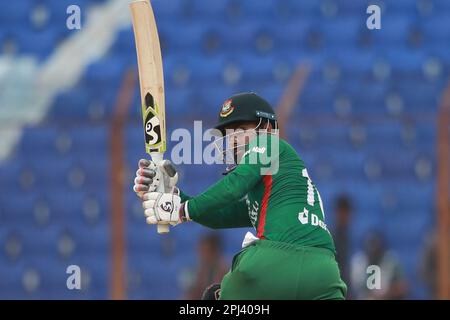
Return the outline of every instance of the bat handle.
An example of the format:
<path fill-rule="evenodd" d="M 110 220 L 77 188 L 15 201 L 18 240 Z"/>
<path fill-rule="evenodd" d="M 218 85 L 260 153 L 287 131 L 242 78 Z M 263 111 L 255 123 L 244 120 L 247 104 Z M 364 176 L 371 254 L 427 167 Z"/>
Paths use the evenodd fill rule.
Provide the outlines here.
<path fill-rule="evenodd" d="M 158 234 L 165 234 L 169 233 L 170 229 L 170 225 L 168 224 L 157 224 L 157 230 Z M 163 160 L 163 154 L 161 153 L 150 153 L 152 159 L 155 164 L 159 167 L 159 165 Z M 164 184 L 161 180 L 160 186 L 157 191 L 160 192 L 165 192 L 164 188 Z M 162 180 L 162 174 L 163 173 L 159 172 L 157 173 L 161 178 Z M 160 170 L 159 168 L 156 170 Z"/>
<path fill-rule="evenodd" d="M 169 224 L 157 224 L 157 230 L 158 234 L 164 234 L 169 233 L 170 229 L 169 228 Z"/>

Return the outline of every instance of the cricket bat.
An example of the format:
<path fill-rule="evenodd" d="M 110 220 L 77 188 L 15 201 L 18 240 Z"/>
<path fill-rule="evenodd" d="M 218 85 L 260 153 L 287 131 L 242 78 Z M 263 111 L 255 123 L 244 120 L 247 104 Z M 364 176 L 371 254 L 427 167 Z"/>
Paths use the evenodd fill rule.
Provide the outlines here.
<path fill-rule="evenodd" d="M 145 145 L 146 152 L 151 156 L 153 162 L 158 166 L 163 160 L 163 156 L 166 149 L 165 97 L 164 96 L 164 82 L 162 60 L 160 44 L 154 13 L 149 1 L 145 0 L 134 1 L 129 4 L 130 8 L 135 39 L 139 76 L 143 123 L 144 127 Z M 158 233 L 165 233 L 169 232 L 169 224 L 157 224 Z M 157 191 L 164 192 L 164 183 L 160 183 L 160 186 Z M 162 175 L 159 169 L 156 178 L 162 179 Z"/>

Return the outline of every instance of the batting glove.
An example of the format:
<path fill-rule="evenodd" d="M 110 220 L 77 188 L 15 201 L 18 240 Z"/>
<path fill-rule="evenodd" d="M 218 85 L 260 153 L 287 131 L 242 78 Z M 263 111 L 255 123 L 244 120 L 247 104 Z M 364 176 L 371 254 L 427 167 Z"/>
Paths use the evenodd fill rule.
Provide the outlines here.
<path fill-rule="evenodd" d="M 145 193 L 143 197 L 143 204 L 144 212 L 146 217 L 146 222 L 149 224 L 168 224 L 175 225 L 181 222 L 180 215 L 180 210 L 182 206 L 180 197 L 178 189 L 175 187 L 172 193 L 167 193 L 153 192 Z"/>
<path fill-rule="evenodd" d="M 164 185 L 164 190 L 171 190 L 176 184 L 178 180 L 178 174 L 175 168 L 172 163 L 168 160 L 164 160 L 160 165 L 161 166 L 156 166 L 154 162 L 146 159 L 141 159 L 138 164 L 139 168 L 136 172 L 136 177 L 134 180 L 134 184 L 133 189 L 139 198 L 143 199 L 144 194 L 148 192 L 153 192 L 157 190 L 161 183 L 165 184 Z"/>

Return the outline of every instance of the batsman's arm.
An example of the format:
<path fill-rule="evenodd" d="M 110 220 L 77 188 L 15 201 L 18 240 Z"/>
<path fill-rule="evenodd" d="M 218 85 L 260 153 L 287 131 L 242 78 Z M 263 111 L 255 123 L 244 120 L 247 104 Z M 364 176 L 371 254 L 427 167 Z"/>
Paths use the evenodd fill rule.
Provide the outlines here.
<path fill-rule="evenodd" d="M 236 169 L 217 182 L 207 190 L 199 195 L 188 200 L 186 204 L 186 209 L 190 219 L 203 225 L 213 228 L 222 228 L 243 227 L 252 226 L 248 216 L 247 207 L 245 201 L 241 199 L 263 178 L 256 170 L 250 170 L 247 165 L 239 165 Z"/>
<path fill-rule="evenodd" d="M 234 228 L 248 227 L 252 227 L 252 224 L 249 218 L 247 207 L 245 200 L 240 200 L 226 207 L 219 210 L 210 212 L 203 214 L 194 214 L 190 218 L 194 221 L 202 225 L 213 229 Z"/>

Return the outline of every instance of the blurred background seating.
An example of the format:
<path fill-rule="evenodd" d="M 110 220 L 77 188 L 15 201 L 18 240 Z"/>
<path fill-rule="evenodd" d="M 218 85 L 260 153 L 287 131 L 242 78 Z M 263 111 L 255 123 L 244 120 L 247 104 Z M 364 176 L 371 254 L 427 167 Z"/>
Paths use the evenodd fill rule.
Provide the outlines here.
<path fill-rule="evenodd" d="M 212 1 L 152 0 L 162 42 L 167 99 L 166 113 L 170 130 L 180 127 L 192 128 L 192 120 L 203 120 L 204 127 L 213 123 L 223 100 L 231 93 L 254 90 L 276 105 L 297 64 L 303 62 L 311 65 L 311 72 L 288 125 L 288 140 L 299 152 L 321 193 L 329 225 L 339 228 L 340 213 L 332 211 L 335 197 L 345 192 L 354 211 L 349 219 L 345 239 L 346 259 L 360 250 L 367 233 L 374 227 L 384 230 L 384 236 L 403 267 L 408 289 L 401 297 L 426 298 L 431 294 L 419 279 L 420 252 L 427 232 L 433 228 L 435 212 L 436 134 L 435 118 L 441 93 L 448 78 L 449 63 L 450 5 L 445 0 L 377 1 L 383 7 L 382 30 L 368 31 L 365 26 L 367 1 L 317 0 L 218 0 Z M 128 25 L 116 33 L 108 53 L 88 66 L 75 86 L 59 92 L 40 124 L 25 127 L 13 152 L 0 165 L 0 298 L 108 298 L 110 286 L 110 170 L 110 124 L 121 81 L 129 69 L 136 69 L 132 27 Z M 195 265 L 197 243 L 208 229 L 192 224 L 177 226 L 167 237 L 160 237 L 145 223 L 139 201 L 132 192 L 131 185 L 137 162 L 144 155 L 138 88 L 136 88 L 125 131 L 126 171 L 124 192 L 126 196 L 127 294 L 129 298 L 163 299 L 182 297 L 182 287 L 175 276 L 187 265 Z M 81 6 L 83 20 L 93 5 L 104 5 L 107 0 L 49 1 L 23 0 L 3 3 L 0 12 L 0 57 L 31 57 L 41 64 L 46 63 L 60 44 L 84 30 L 70 31 L 64 27 L 67 6 L 72 3 Z M 181 165 L 180 187 L 187 193 L 194 195 L 219 178 L 222 168 L 218 166 Z M 81 295 L 65 288 L 65 267 L 71 263 L 80 265 L 88 276 Z M 238 251 L 246 229 L 221 231 L 227 262 Z"/>

